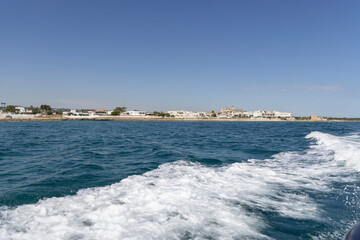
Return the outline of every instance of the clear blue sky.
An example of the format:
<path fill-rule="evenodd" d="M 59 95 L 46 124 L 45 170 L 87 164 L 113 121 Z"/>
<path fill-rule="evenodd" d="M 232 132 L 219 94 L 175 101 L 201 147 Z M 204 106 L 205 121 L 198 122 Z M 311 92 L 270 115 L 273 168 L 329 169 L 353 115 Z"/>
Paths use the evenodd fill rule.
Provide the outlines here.
<path fill-rule="evenodd" d="M 117 106 L 126 106 L 130 109 L 152 110 L 218 110 L 232 105 L 247 110 L 270 110 L 289 111 L 297 115 L 311 115 L 360 117 L 360 1 L 331 1 L 327 0 L 275 1 L 262 0 L 232 1 L 192 0 L 187 1 L 163 0 L 94 1 L 84 0 L 55 1 L 51 0 L 33 1 L 3 0 L 0 4 L 0 100 L 9 104 L 32 105 L 49 104 L 54 107 L 111 109 Z"/>

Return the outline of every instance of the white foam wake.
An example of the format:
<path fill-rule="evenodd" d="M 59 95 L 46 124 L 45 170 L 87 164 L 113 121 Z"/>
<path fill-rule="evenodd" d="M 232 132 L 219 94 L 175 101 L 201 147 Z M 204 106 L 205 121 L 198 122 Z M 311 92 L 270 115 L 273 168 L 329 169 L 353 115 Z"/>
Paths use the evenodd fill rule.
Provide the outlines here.
<path fill-rule="evenodd" d="M 268 212 L 282 217 L 296 219 L 309 219 L 321 221 L 323 213 L 316 203 L 306 192 L 313 191 L 330 191 L 329 184 L 345 180 L 341 173 L 346 170 L 346 166 L 339 166 L 335 160 L 340 156 L 345 157 L 338 145 L 345 144 L 340 137 L 340 142 L 329 143 L 338 137 L 315 132 L 306 137 L 316 139 L 318 143 L 305 153 L 289 152 L 278 154 L 267 160 L 251 160 L 222 167 L 213 168 L 185 161 L 163 164 L 157 169 L 141 175 L 131 176 L 118 183 L 109 186 L 80 190 L 76 195 L 42 200 L 35 204 L 20 206 L 14 209 L 1 209 L 0 214 L 0 239 L 199 239 L 269 239 L 262 232 L 267 223 L 261 212 Z M 353 163 L 353 155 L 345 155 L 350 157 Z"/>
<path fill-rule="evenodd" d="M 322 155 L 328 155 L 338 161 L 343 161 L 347 166 L 356 170 L 360 172 L 360 137 L 357 133 L 349 136 L 341 136 L 341 137 L 315 131 L 306 136 L 306 138 L 310 138 L 315 139 L 317 144 L 312 147 L 318 151 L 322 151 Z"/>

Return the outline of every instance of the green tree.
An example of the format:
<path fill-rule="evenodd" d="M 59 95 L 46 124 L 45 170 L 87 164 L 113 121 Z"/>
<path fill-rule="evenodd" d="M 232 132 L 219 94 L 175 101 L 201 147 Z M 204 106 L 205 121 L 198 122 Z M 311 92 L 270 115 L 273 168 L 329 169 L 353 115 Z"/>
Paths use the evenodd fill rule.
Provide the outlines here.
<path fill-rule="evenodd" d="M 5 111 L 14 113 L 16 109 L 16 106 L 14 105 L 8 105 L 5 110 Z"/>
<path fill-rule="evenodd" d="M 115 111 L 111 112 L 111 115 L 116 116 L 120 115 L 120 111 L 114 110 Z"/>
<path fill-rule="evenodd" d="M 211 117 L 217 117 L 217 115 L 215 111 L 211 111 Z"/>
<path fill-rule="evenodd" d="M 128 107 L 117 107 L 112 111 L 118 111 L 120 113 L 126 112 L 127 108 Z"/>
<path fill-rule="evenodd" d="M 49 105 L 42 105 L 41 104 L 40 109 L 46 111 L 50 111 L 51 110 L 51 106 Z"/>

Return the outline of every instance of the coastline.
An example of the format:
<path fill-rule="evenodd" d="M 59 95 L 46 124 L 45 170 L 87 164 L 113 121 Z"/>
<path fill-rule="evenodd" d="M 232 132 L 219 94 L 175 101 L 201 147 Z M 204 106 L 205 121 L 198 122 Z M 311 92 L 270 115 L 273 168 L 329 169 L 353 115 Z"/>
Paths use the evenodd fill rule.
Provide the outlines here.
<path fill-rule="evenodd" d="M 324 122 L 322 123 L 331 122 L 360 122 L 360 120 L 329 120 L 323 121 L 325 120 L 291 120 L 271 119 L 267 119 L 261 118 L 257 119 L 231 118 L 186 118 L 150 117 L 75 117 L 70 118 L 66 117 L 40 116 L 42 117 L 24 118 L 0 118 L 0 122 L 34 122 L 39 121 L 37 122 L 52 121 L 153 121 L 176 122 Z"/>

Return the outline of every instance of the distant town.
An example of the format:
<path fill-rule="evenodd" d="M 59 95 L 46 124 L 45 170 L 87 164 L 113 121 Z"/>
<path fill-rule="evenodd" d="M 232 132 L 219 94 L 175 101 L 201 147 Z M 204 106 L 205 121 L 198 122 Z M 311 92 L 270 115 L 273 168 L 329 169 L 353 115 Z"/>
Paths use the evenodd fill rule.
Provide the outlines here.
<path fill-rule="evenodd" d="M 288 112 L 273 111 L 265 110 L 247 111 L 235 108 L 233 104 L 231 108 L 224 108 L 219 111 L 200 112 L 183 110 L 177 110 L 162 112 L 158 112 L 156 111 L 150 112 L 138 110 L 128 110 L 127 107 L 117 107 L 111 110 L 85 109 L 52 108 L 52 106 L 44 104 L 38 107 L 31 106 L 27 107 L 15 105 L 8 105 L 2 101 L 0 109 L 0 119 L 4 120 L 19 119 L 17 120 L 26 119 L 32 120 L 41 119 L 59 119 L 69 120 L 104 119 L 108 118 L 113 120 L 126 118 L 143 119 L 169 119 L 167 120 L 175 119 L 179 120 L 184 119 L 192 120 L 201 119 L 208 119 L 217 120 L 215 119 L 251 120 L 258 121 L 256 120 L 291 121 L 299 120 L 308 121 L 348 120 L 345 118 L 327 118 L 314 115 L 303 117 L 294 117 L 292 113 Z M 358 119 L 350 119 L 353 120 L 360 120 Z"/>

